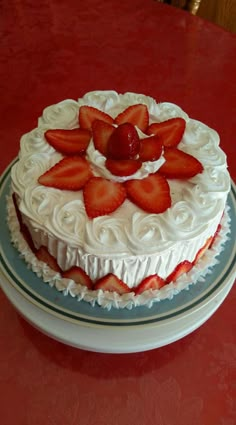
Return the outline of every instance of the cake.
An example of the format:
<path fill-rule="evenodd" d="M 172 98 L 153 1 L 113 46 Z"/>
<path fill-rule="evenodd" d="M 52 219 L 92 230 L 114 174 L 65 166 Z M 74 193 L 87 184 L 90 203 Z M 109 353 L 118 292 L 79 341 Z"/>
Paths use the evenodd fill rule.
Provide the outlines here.
<path fill-rule="evenodd" d="M 208 269 L 218 252 L 216 240 L 224 237 L 227 232 L 227 217 L 226 204 L 230 186 L 226 155 L 219 146 L 220 140 L 218 133 L 201 122 L 190 118 L 179 106 L 166 102 L 158 103 L 151 97 L 133 93 L 118 94 L 114 91 L 94 91 L 86 94 L 77 101 L 69 99 L 45 108 L 36 128 L 21 137 L 19 156 L 11 171 L 11 195 L 8 200 L 8 219 L 13 242 L 34 271 L 46 282 L 68 295 L 105 307 L 130 308 L 141 305 L 151 306 L 153 302 L 172 297 L 175 293 L 189 285 Z"/>

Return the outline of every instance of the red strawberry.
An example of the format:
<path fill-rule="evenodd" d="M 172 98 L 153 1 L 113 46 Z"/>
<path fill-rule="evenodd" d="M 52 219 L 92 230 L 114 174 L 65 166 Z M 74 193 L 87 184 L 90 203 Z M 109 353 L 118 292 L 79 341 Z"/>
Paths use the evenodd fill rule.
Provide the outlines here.
<path fill-rule="evenodd" d="M 203 246 L 198 252 L 196 255 L 194 260 L 193 262 L 194 266 L 204 254 L 209 247 L 211 246 L 213 239 L 213 237 L 209 237 L 206 242 Z"/>
<path fill-rule="evenodd" d="M 201 163 L 194 157 L 176 148 L 166 148 L 164 152 L 164 157 L 166 161 L 160 168 L 158 172 L 163 175 L 167 178 L 185 179 L 190 178 L 203 171 L 203 167 Z"/>
<path fill-rule="evenodd" d="M 92 175 L 89 164 L 85 158 L 77 156 L 73 157 L 67 157 L 63 159 L 39 177 L 38 182 L 45 186 L 57 188 L 63 190 L 71 190 L 73 191 L 80 190 Z"/>
<path fill-rule="evenodd" d="M 194 265 L 190 262 L 186 260 L 177 265 L 173 272 L 166 278 L 166 283 L 168 283 L 176 281 L 181 275 L 190 271 L 193 266 Z"/>
<path fill-rule="evenodd" d="M 126 197 L 126 193 L 125 189 L 122 184 L 117 182 L 111 181 L 101 177 L 92 177 L 86 184 L 83 191 L 84 196 L 84 200 L 86 211 L 89 217 L 93 218 L 104 215 L 109 214 L 117 209 L 124 201 Z"/>
<path fill-rule="evenodd" d="M 107 156 L 107 147 L 109 139 L 114 131 L 115 127 L 101 120 L 95 120 L 92 125 L 93 140 L 95 148 L 103 154 L 101 155 Z"/>
<path fill-rule="evenodd" d="M 172 118 L 162 122 L 158 123 L 154 123 L 149 126 L 147 130 L 147 134 L 151 135 L 153 134 L 157 135 L 162 138 L 164 146 L 169 147 L 175 147 L 178 145 L 182 138 L 186 127 L 186 123 L 184 119 L 179 117 L 175 118 Z"/>
<path fill-rule="evenodd" d="M 54 149 L 61 153 L 65 155 L 76 155 L 84 153 L 86 150 L 90 141 L 91 135 L 91 131 L 84 129 L 77 128 L 72 130 L 60 129 L 52 129 L 45 131 L 45 137 L 47 141 L 50 145 L 54 147 Z"/>
<path fill-rule="evenodd" d="M 127 195 L 134 203 L 145 211 L 158 214 L 163 212 L 171 206 L 170 188 L 166 179 L 162 176 L 157 173 L 151 174 L 147 177 L 141 180 L 135 179 L 124 182 L 127 193 Z"/>
<path fill-rule="evenodd" d="M 221 232 L 222 226 L 220 222 L 213 237 L 211 243 L 209 247 L 210 248 L 212 247 L 216 239 L 219 234 L 220 230 Z"/>
<path fill-rule="evenodd" d="M 105 163 L 105 165 L 110 172 L 114 175 L 119 176 L 129 176 L 133 174 L 141 168 L 142 164 L 142 162 L 138 160 L 132 159 L 123 160 L 119 160 L 107 159 Z"/>
<path fill-rule="evenodd" d="M 157 160 L 161 156 L 163 147 L 162 139 L 158 136 L 154 135 L 140 140 L 140 146 L 139 159 L 144 162 L 147 161 L 153 161 Z"/>
<path fill-rule="evenodd" d="M 74 266 L 69 269 L 69 270 L 61 272 L 63 278 L 71 279 L 76 283 L 85 286 L 89 289 L 92 289 L 93 283 L 92 285 L 92 281 L 85 271 L 80 267 L 76 266 Z"/>
<path fill-rule="evenodd" d="M 93 122 L 98 119 L 98 120 L 102 120 L 108 123 L 109 124 L 113 124 L 113 118 L 109 115 L 102 111 L 94 107 L 85 105 L 80 107 L 79 112 L 79 124 L 80 128 L 91 130 Z"/>
<path fill-rule="evenodd" d="M 139 285 L 135 288 L 135 293 L 136 295 L 140 294 L 145 291 L 150 289 L 155 290 L 155 289 L 159 289 L 165 285 L 165 280 L 160 277 L 156 274 L 152 275 L 151 275 L 143 279 Z"/>
<path fill-rule="evenodd" d="M 61 271 L 61 270 L 55 258 L 50 254 L 45 246 L 41 246 L 36 252 L 35 254 L 38 260 L 43 262 L 47 264 L 49 267 L 55 271 L 60 273 Z"/>
<path fill-rule="evenodd" d="M 27 243 L 32 252 L 35 253 L 36 249 L 32 238 L 30 232 L 27 227 L 23 222 L 22 218 L 21 213 L 18 206 L 16 197 L 16 193 L 13 193 L 12 197 L 14 206 L 15 208 L 17 218 L 19 223 L 20 231 L 22 235 Z"/>
<path fill-rule="evenodd" d="M 131 159 L 136 157 L 139 152 L 140 146 L 140 140 L 136 129 L 133 124 L 125 123 L 120 125 L 115 129 L 110 138 L 108 142 L 107 149 L 107 157 L 114 159 Z"/>
<path fill-rule="evenodd" d="M 136 126 L 143 132 L 145 132 L 147 128 L 149 121 L 149 115 L 148 110 L 146 105 L 142 104 L 137 104 L 128 107 L 115 118 L 115 123 L 119 125 L 127 122 L 132 124 Z"/>
<path fill-rule="evenodd" d="M 111 273 L 109 273 L 109 274 L 99 279 L 95 284 L 94 288 L 95 290 L 100 289 L 104 291 L 116 292 L 121 295 L 125 293 L 131 292 L 129 287 L 120 279 L 118 277 Z"/>

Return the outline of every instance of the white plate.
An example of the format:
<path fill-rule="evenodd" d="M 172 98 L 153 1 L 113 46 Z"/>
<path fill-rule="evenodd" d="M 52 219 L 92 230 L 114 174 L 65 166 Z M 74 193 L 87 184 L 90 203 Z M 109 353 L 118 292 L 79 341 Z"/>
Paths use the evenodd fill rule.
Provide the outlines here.
<path fill-rule="evenodd" d="M 235 220 L 236 202 L 235 187 L 233 183 L 228 202 L 230 209 L 229 214 L 231 218 L 231 230 L 230 239 L 226 242 L 225 247 L 219 257 L 219 263 L 213 267 L 211 273 L 207 275 L 204 282 L 200 281 L 180 293 L 171 300 L 165 300 L 155 304 L 150 309 L 146 307 L 138 307 L 131 310 L 122 310 L 112 309 L 108 311 L 98 306 L 93 307 L 87 303 L 59 293 L 55 288 L 51 288 L 29 270 L 17 251 L 11 244 L 9 232 L 6 222 L 6 205 L 5 198 L 9 191 L 11 163 L 1 178 L 0 185 L 0 219 L 1 225 L 0 248 L 0 277 L 2 288 L 9 300 L 26 320 L 41 331 L 49 336 L 66 344 L 87 350 L 110 353 L 128 353 L 149 350 L 169 344 L 183 337 L 198 328 L 214 313 L 226 297 L 234 282 L 236 274 L 235 253 L 236 229 Z"/>

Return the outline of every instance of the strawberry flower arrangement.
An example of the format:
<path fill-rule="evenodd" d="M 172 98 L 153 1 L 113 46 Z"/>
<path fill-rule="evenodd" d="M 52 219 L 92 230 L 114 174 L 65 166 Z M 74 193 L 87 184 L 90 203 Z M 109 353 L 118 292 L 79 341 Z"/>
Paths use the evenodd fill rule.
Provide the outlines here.
<path fill-rule="evenodd" d="M 38 180 L 42 185 L 63 190 L 83 191 L 84 203 L 88 217 L 92 219 L 96 217 L 109 214 L 116 210 L 127 198 L 144 211 L 158 214 L 167 210 L 171 205 L 171 197 L 168 179 L 188 179 L 203 171 L 203 165 L 195 158 L 177 148 L 184 134 L 186 123 L 183 118 L 177 117 L 158 123 L 149 124 L 149 113 L 145 104 L 135 104 L 122 111 L 115 119 L 97 108 L 85 105 L 80 107 L 78 119 L 79 127 L 72 129 L 52 129 L 45 131 L 45 138 L 52 147 L 63 155 L 62 159 L 50 169 L 40 176 Z M 104 158 L 104 165 L 114 178 L 109 179 L 96 175 L 90 162 L 87 158 L 87 151 L 92 137 L 94 146 Z M 136 178 L 137 173 L 145 162 L 155 162 L 163 155 L 165 161 L 157 171 L 143 178 Z M 140 132 L 145 134 L 144 139 L 139 136 Z"/>

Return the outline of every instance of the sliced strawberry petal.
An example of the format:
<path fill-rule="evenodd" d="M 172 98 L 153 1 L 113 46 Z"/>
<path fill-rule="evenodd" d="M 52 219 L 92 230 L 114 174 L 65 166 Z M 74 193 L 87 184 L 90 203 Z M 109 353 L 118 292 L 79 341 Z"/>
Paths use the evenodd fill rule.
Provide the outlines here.
<path fill-rule="evenodd" d="M 89 130 L 76 128 L 77 129 L 66 130 L 68 129 L 50 129 L 45 132 L 45 137 L 48 143 L 56 150 L 61 153 L 65 155 L 76 155 L 84 153 L 86 150 L 90 141 L 91 136 L 91 132 Z"/>
<path fill-rule="evenodd" d="M 162 122 L 158 123 L 154 123 L 149 126 L 147 130 L 147 134 L 151 135 L 153 134 L 157 135 L 162 138 L 164 146 L 169 147 L 176 147 L 180 142 L 183 136 L 186 126 L 186 122 L 183 118 L 179 117 L 175 117 L 177 118 L 172 118 Z"/>
<path fill-rule="evenodd" d="M 175 269 L 166 279 L 166 283 L 169 283 L 173 281 L 173 282 L 177 280 L 182 274 L 187 273 L 190 271 L 193 266 L 194 265 L 190 262 L 186 260 L 177 265 Z"/>
<path fill-rule="evenodd" d="M 34 243 L 29 230 L 27 226 L 24 224 L 22 218 L 21 213 L 18 206 L 16 197 L 16 193 L 13 193 L 12 196 L 13 202 L 15 209 L 17 218 L 19 223 L 20 231 L 23 237 L 27 243 L 32 252 L 35 253 L 36 251 L 36 247 L 35 249 Z"/>
<path fill-rule="evenodd" d="M 38 182 L 45 186 L 57 188 L 63 190 L 73 190 L 71 191 L 79 190 L 83 187 L 88 180 L 92 177 L 92 173 L 89 164 L 85 158 L 77 156 L 78 157 L 68 157 L 63 159 L 39 177 Z"/>
<path fill-rule="evenodd" d="M 103 154 L 101 155 L 107 156 L 107 148 L 108 142 L 111 136 L 115 129 L 116 128 L 112 125 L 101 120 L 95 120 L 92 125 L 92 128 L 93 140 L 95 148 Z"/>
<path fill-rule="evenodd" d="M 49 253 L 47 248 L 45 246 L 41 246 L 35 253 L 36 256 L 38 260 L 43 262 L 45 263 L 53 270 L 60 273 L 61 271 L 61 270 L 55 258 Z"/>
<path fill-rule="evenodd" d="M 194 157 L 176 148 L 165 148 L 164 154 L 165 162 L 158 171 L 161 174 L 170 179 L 174 178 L 179 179 L 185 179 L 193 177 L 197 174 L 203 172 L 203 167 L 201 163 Z"/>
<path fill-rule="evenodd" d="M 132 159 L 122 160 L 118 160 L 106 159 L 105 164 L 106 168 L 114 175 L 122 177 L 123 176 L 130 176 L 137 172 L 141 167 L 142 166 L 142 162 L 138 160 Z"/>
<path fill-rule="evenodd" d="M 163 212 L 171 206 L 170 188 L 166 179 L 162 176 L 157 173 L 151 174 L 147 177 L 141 180 L 135 179 L 124 182 L 127 193 L 128 198 L 145 211 L 158 214 Z"/>
<path fill-rule="evenodd" d="M 113 124 L 114 121 L 112 117 L 106 113 L 94 107 L 85 105 L 80 107 L 79 112 L 79 124 L 80 128 L 91 130 L 93 122 L 98 119 L 98 120 L 102 120 L 108 123 L 109 124 Z"/>
<path fill-rule="evenodd" d="M 156 274 L 152 275 L 151 275 L 143 279 L 139 285 L 135 288 L 135 294 L 137 295 L 143 293 L 144 291 L 152 289 L 153 290 L 159 289 L 165 285 L 165 280 L 160 277 Z"/>
<path fill-rule="evenodd" d="M 125 293 L 127 293 L 131 292 L 130 288 L 120 279 L 118 277 L 111 273 L 109 273 L 109 274 L 99 279 L 95 284 L 94 289 L 101 289 L 104 291 L 116 292 L 121 295 Z"/>
<path fill-rule="evenodd" d="M 161 154 L 162 154 L 163 146 L 162 139 L 158 136 L 154 135 L 140 140 L 140 146 L 139 159 L 144 162 L 147 161 L 155 161 L 160 158 Z"/>
<path fill-rule="evenodd" d="M 85 271 L 80 267 L 76 266 L 72 266 L 69 270 L 61 272 L 63 278 L 71 279 L 76 283 L 85 286 L 89 289 L 92 289 L 93 286 L 92 281 Z"/>
<path fill-rule="evenodd" d="M 118 115 L 115 119 L 115 123 L 119 125 L 127 122 L 132 124 L 136 126 L 143 132 L 145 132 L 147 128 L 149 121 L 149 115 L 148 110 L 146 105 L 142 104 L 135 104 L 137 105 L 132 105 L 127 108 Z"/>
<path fill-rule="evenodd" d="M 200 259 L 204 254 L 206 251 L 211 245 L 214 237 L 212 236 L 213 237 L 209 237 L 206 242 L 203 246 L 198 252 L 196 255 L 194 260 L 193 262 L 194 266 Z"/>
<path fill-rule="evenodd" d="M 83 190 L 84 197 L 84 201 L 87 214 L 90 218 L 93 218 L 104 215 L 109 214 L 117 209 L 124 201 L 126 197 L 126 192 L 124 186 L 120 183 L 108 180 L 104 178 L 100 177 L 92 177 L 86 184 Z"/>

